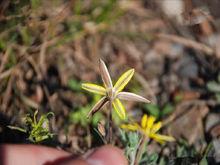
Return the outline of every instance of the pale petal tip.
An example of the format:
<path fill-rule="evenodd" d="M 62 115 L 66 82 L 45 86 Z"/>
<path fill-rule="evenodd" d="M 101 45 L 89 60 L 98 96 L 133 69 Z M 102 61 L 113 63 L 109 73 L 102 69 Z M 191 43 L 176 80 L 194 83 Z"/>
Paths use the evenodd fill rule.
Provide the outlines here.
<path fill-rule="evenodd" d="M 94 115 L 94 111 L 93 113 L 92 110 L 87 114 L 86 118 L 89 119 Z"/>
<path fill-rule="evenodd" d="M 152 102 L 144 97 L 141 98 L 143 98 L 143 102 L 147 103 L 151 103 Z"/>
<path fill-rule="evenodd" d="M 105 62 L 100 58 L 99 60 L 99 64 L 104 63 L 105 65 Z"/>
<path fill-rule="evenodd" d="M 132 73 L 130 74 L 133 75 L 135 71 L 135 70 L 136 69 L 132 68 L 128 70 Z"/>
<path fill-rule="evenodd" d="M 81 86 L 82 89 L 85 89 L 86 84 L 84 83 L 82 83 Z"/>
<path fill-rule="evenodd" d="M 99 59 L 99 66 L 101 69 L 101 66 L 105 65 L 104 61 L 101 59 Z"/>
<path fill-rule="evenodd" d="M 151 101 L 145 98 L 145 103 L 151 103 Z"/>
<path fill-rule="evenodd" d="M 171 138 L 172 139 L 169 141 L 173 142 L 177 140 L 173 137 L 171 136 L 170 136 Z"/>

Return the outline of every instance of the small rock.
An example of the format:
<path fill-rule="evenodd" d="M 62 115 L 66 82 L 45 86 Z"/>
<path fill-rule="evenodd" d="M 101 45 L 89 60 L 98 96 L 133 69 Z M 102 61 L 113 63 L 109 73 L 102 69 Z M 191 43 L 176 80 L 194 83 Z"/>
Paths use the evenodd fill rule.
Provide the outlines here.
<path fill-rule="evenodd" d="M 184 102 L 177 106 L 175 113 L 177 114 L 175 115 L 180 117 L 176 117 L 176 121 L 175 119 L 168 128 L 168 132 L 177 139 L 181 138 L 185 138 L 191 146 L 191 144 L 199 143 L 199 141 L 204 140 L 203 124 L 202 120 L 206 115 L 208 113 L 209 109 L 205 104 L 205 103 L 200 102 L 196 101 L 194 102 L 188 103 L 190 102 Z"/>
<path fill-rule="evenodd" d="M 206 132 L 210 131 L 210 129 L 218 123 L 220 122 L 220 116 L 215 114 L 216 113 L 210 113 L 207 117 L 205 124 L 205 130 Z"/>

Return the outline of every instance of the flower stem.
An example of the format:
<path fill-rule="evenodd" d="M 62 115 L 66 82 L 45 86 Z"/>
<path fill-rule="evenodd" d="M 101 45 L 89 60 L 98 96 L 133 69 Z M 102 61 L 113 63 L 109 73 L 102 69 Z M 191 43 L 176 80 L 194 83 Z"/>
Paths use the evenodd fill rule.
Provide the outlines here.
<path fill-rule="evenodd" d="M 138 165 L 142 157 L 142 155 L 144 151 L 144 147 L 145 145 L 148 141 L 149 140 L 147 136 L 143 135 L 141 138 L 138 148 L 138 149 L 135 160 L 134 165 Z"/>
<path fill-rule="evenodd" d="M 112 142 L 112 103 L 110 100 L 109 104 L 109 108 L 108 121 L 108 143 L 111 144 Z"/>

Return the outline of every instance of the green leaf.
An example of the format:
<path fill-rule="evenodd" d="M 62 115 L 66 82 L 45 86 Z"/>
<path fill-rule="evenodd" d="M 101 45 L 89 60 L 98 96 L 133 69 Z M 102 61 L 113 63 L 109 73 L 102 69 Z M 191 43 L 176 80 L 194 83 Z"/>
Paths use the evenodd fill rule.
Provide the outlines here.
<path fill-rule="evenodd" d="M 136 132 L 127 132 L 121 129 L 119 129 L 120 135 L 122 141 L 125 146 L 125 154 L 128 159 L 130 163 L 130 164 L 134 164 L 136 153 L 137 152 L 140 140 L 140 135 Z"/>
<path fill-rule="evenodd" d="M 160 109 L 159 109 L 158 105 L 154 104 L 145 104 L 144 107 L 145 112 L 146 111 L 151 115 L 157 118 L 159 118 L 160 113 Z"/>
<path fill-rule="evenodd" d="M 218 94 L 215 95 L 215 96 L 218 103 L 220 103 L 220 93 Z"/>
<path fill-rule="evenodd" d="M 177 94 L 176 96 L 175 94 L 174 101 L 176 103 L 178 103 L 182 101 L 183 97 L 183 95 L 181 94 Z"/>
<path fill-rule="evenodd" d="M 22 41 L 23 41 L 25 45 L 30 45 L 32 42 L 32 37 L 30 33 L 27 28 L 28 27 L 22 27 L 20 31 L 21 37 L 22 37 Z"/>
<path fill-rule="evenodd" d="M 167 163 L 164 157 L 161 157 L 158 165 L 166 165 Z"/>
<path fill-rule="evenodd" d="M 92 125 L 95 127 L 97 127 L 99 120 L 100 122 L 103 118 L 104 120 L 104 116 L 100 113 L 98 112 L 94 114 L 92 118 Z"/>
<path fill-rule="evenodd" d="M 126 134 L 125 130 L 119 128 L 120 137 L 122 141 L 122 142 L 126 142 L 127 140 Z"/>
<path fill-rule="evenodd" d="M 36 9 L 40 6 L 41 2 L 40 0 L 31 0 L 31 7 L 34 9 Z"/>
<path fill-rule="evenodd" d="M 36 143 L 38 143 L 46 139 L 53 137 L 54 134 L 50 133 L 49 126 L 49 119 L 50 115 L 55 115 L 51 112 L 50 112 L 46 114 L 41 116 L 39 120 L 37 120 L 37 118 L 38 110 L 36 110 L 32 116 L 29 114 L 27 114 L 24 121 L 25 121 L 25 128 L 21 128 L 12 126 L 7 126 L 12 129 L 18 130 L 20 131 L 28 134 L 28 138 L 31 142 Z"/>
<path fill-rule="evenodd" d="M 170 114 L 174 109 L 174 107 L 170 104 L 166 104 L 161 113 L 162 117 L 163 116 Z"/>
<path fill-rule="evenodd" d="M 9 54 L 8 61 L 5 66 L 6 69 L 10 69 L 12 67 L 17 64 L 17 61 L 15 52 L 12 50 L 10 50 Z"/>
<path fill-rule="evenodd" d="M 70 79 L 68 82 L 68 87 L 72 89 L 74 91 L 78 91 L 76 92 L 81 91 L 81 83 L 74 79 Z"/>
<path fill-rule="evenodd" d="M 194 147 L 189 145 L 184 139 L 179 139 L 179 143 L 176 150 L 176 157 L 191 157 L 196 156 L 196 151 Z"/>
<path fill-rule="evenodd" d="M 219 83 L 220 83 L 220 73 L 219 73 L 217 78 Z"/>
<path fill-rule="evenodd" d="M 155 165 L 158 163 L 156 163 L 159 157 L 157 153 L 154 153 L 150 155 L 148 159 L 147 164 L 151 165 Z"/>
<path fill-rule="evenodd" d="M 5 41 L 1 38 L 0 41 L 0 50 L 2 50 L 6 49 L 7 45 L 7 42 Z"/>
<path fill-rule="evenodd" d="M 138 134 L 139 133 L 133 132 L 128 132 L 128 140 L 131 147 L 136 147 L 136 146 L 139 142 L 140 138 Z"/>
<path fill-rule="evenodd" d="M 209 83 L 208 81 L 207 87 L 209 91 L 214 92 L 220 92 L 220 83 L 218 83 L 214 81 L 210 81 Z"/>
<path fill-rule="evenodd" d="M 74 12 L 76 15 L 80 15 L 81 13 L 83 4 L 81 0 L 76 0 L 74 3 Z"/>
<path fill-rule="evenodd" d="M 87 107 L 82 107 L 78 110 L 76 111 L 72 111 L 70 114 L 70 119 L 69 117 L 70 122 L 71 122 L 75 124 L 79 124 L 84 127 L 86 127 L 89 123 L 91 120 L 92 119 L 87 119 L 87 113 L 89 112 L 90 108 L 89 106 L 85 106 Z"/>
<path fill-rule="evenodd" d="M 199 165 L 208 165 L 208 162 L 206 158 L 207 157 L 203 157 L 201 161 L 200 160 Z"/>

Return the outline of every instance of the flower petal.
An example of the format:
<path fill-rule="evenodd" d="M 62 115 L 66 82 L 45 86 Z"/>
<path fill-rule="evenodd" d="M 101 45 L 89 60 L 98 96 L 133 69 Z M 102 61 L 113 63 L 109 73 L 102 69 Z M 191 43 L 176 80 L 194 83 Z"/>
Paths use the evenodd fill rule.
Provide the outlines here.
<path fill-rule="evenodd" d="M 82 86 L 82 88 L 90 92 L 102 95 L 105 95 L 106 93 L 106 91 L 104 87 L 94 84 L 88 83 L 83 83 Z"/>
<path fill-rule="evenodd" d="M 153 125 L 151 129 L 151 133 L 156 133 L 158 131 L 160 131 L 158 130 L 162 127 L 162 123 L 161 122 L 157 122 L 157 123 Z"/>
<path fill-rule="evenodd" d="M 147 124 L 147 115 L 145 115 L 147 114 L 143 115 L 141 122 L 141 126 L 144 130 L 146 128 Z"/>
<path fill-rule="evenodd" d="M 104 85 L 106 89 L 111 88 L 113 87 L 110 75 L 109 74 L 108 70 L 103 60 L 100 59 L 100 61 L 99 66 L 101 75 Z"/>
<path fill-rule="evenodd" d="M 153 134 L 149 136 L 151 137 L 149 138 L 151 138 L 158 142 L 163 144 L 166 140 L 167 141 L 171 142 L 176 140 L 171 136 L 169 136 L 158 134 Z"/>
<path fill-rule="evenodd" d="M 89 115 L 92 115 L 102 108 L 108 101 L 107 97 L 102 97 L 93 107 L 90 111 L 87 116 L 87 118 L 91 116 Z"/>
<path fill-rule="evenodd" d="M 112 103 L 115 110 L 119 116 L 120 118 L 124 120 L 126 118 L 125 109 L 123 105 L 119 99 L 114 99 Z"/>
<path fill-rule="evenodd" d="M 150 103 L 150 101 L 143 97 L 133 93 L 127 92 L 120 92 L 117 94 L 117 98 L 124 100 L 133 101 L 141 102 Z"/>
<path fill-rule="evenodd" d="M 139 125 L 136 123 L 132 124 L 123 124 L 122 123 L 121 128 L 126 129 L 131 131 L 135 131 L 139 130 Z"/>
<path fill-rule="evenodd" d="M 116 93 L 117 93 L 123 90 L 124 88 L 130 80 L 132 77 L 134 73 L 134 69 L 131 69 L 122 74 L 114 86 L 114 87 L 116 91 Z"/>
<path fill-rule="evenodd" d="M 156 119 L 155 117 L 151 116 L 150 116 L 147 121 L 147 124 L 146 129 L 149 130 L 151 129 Z"/>

